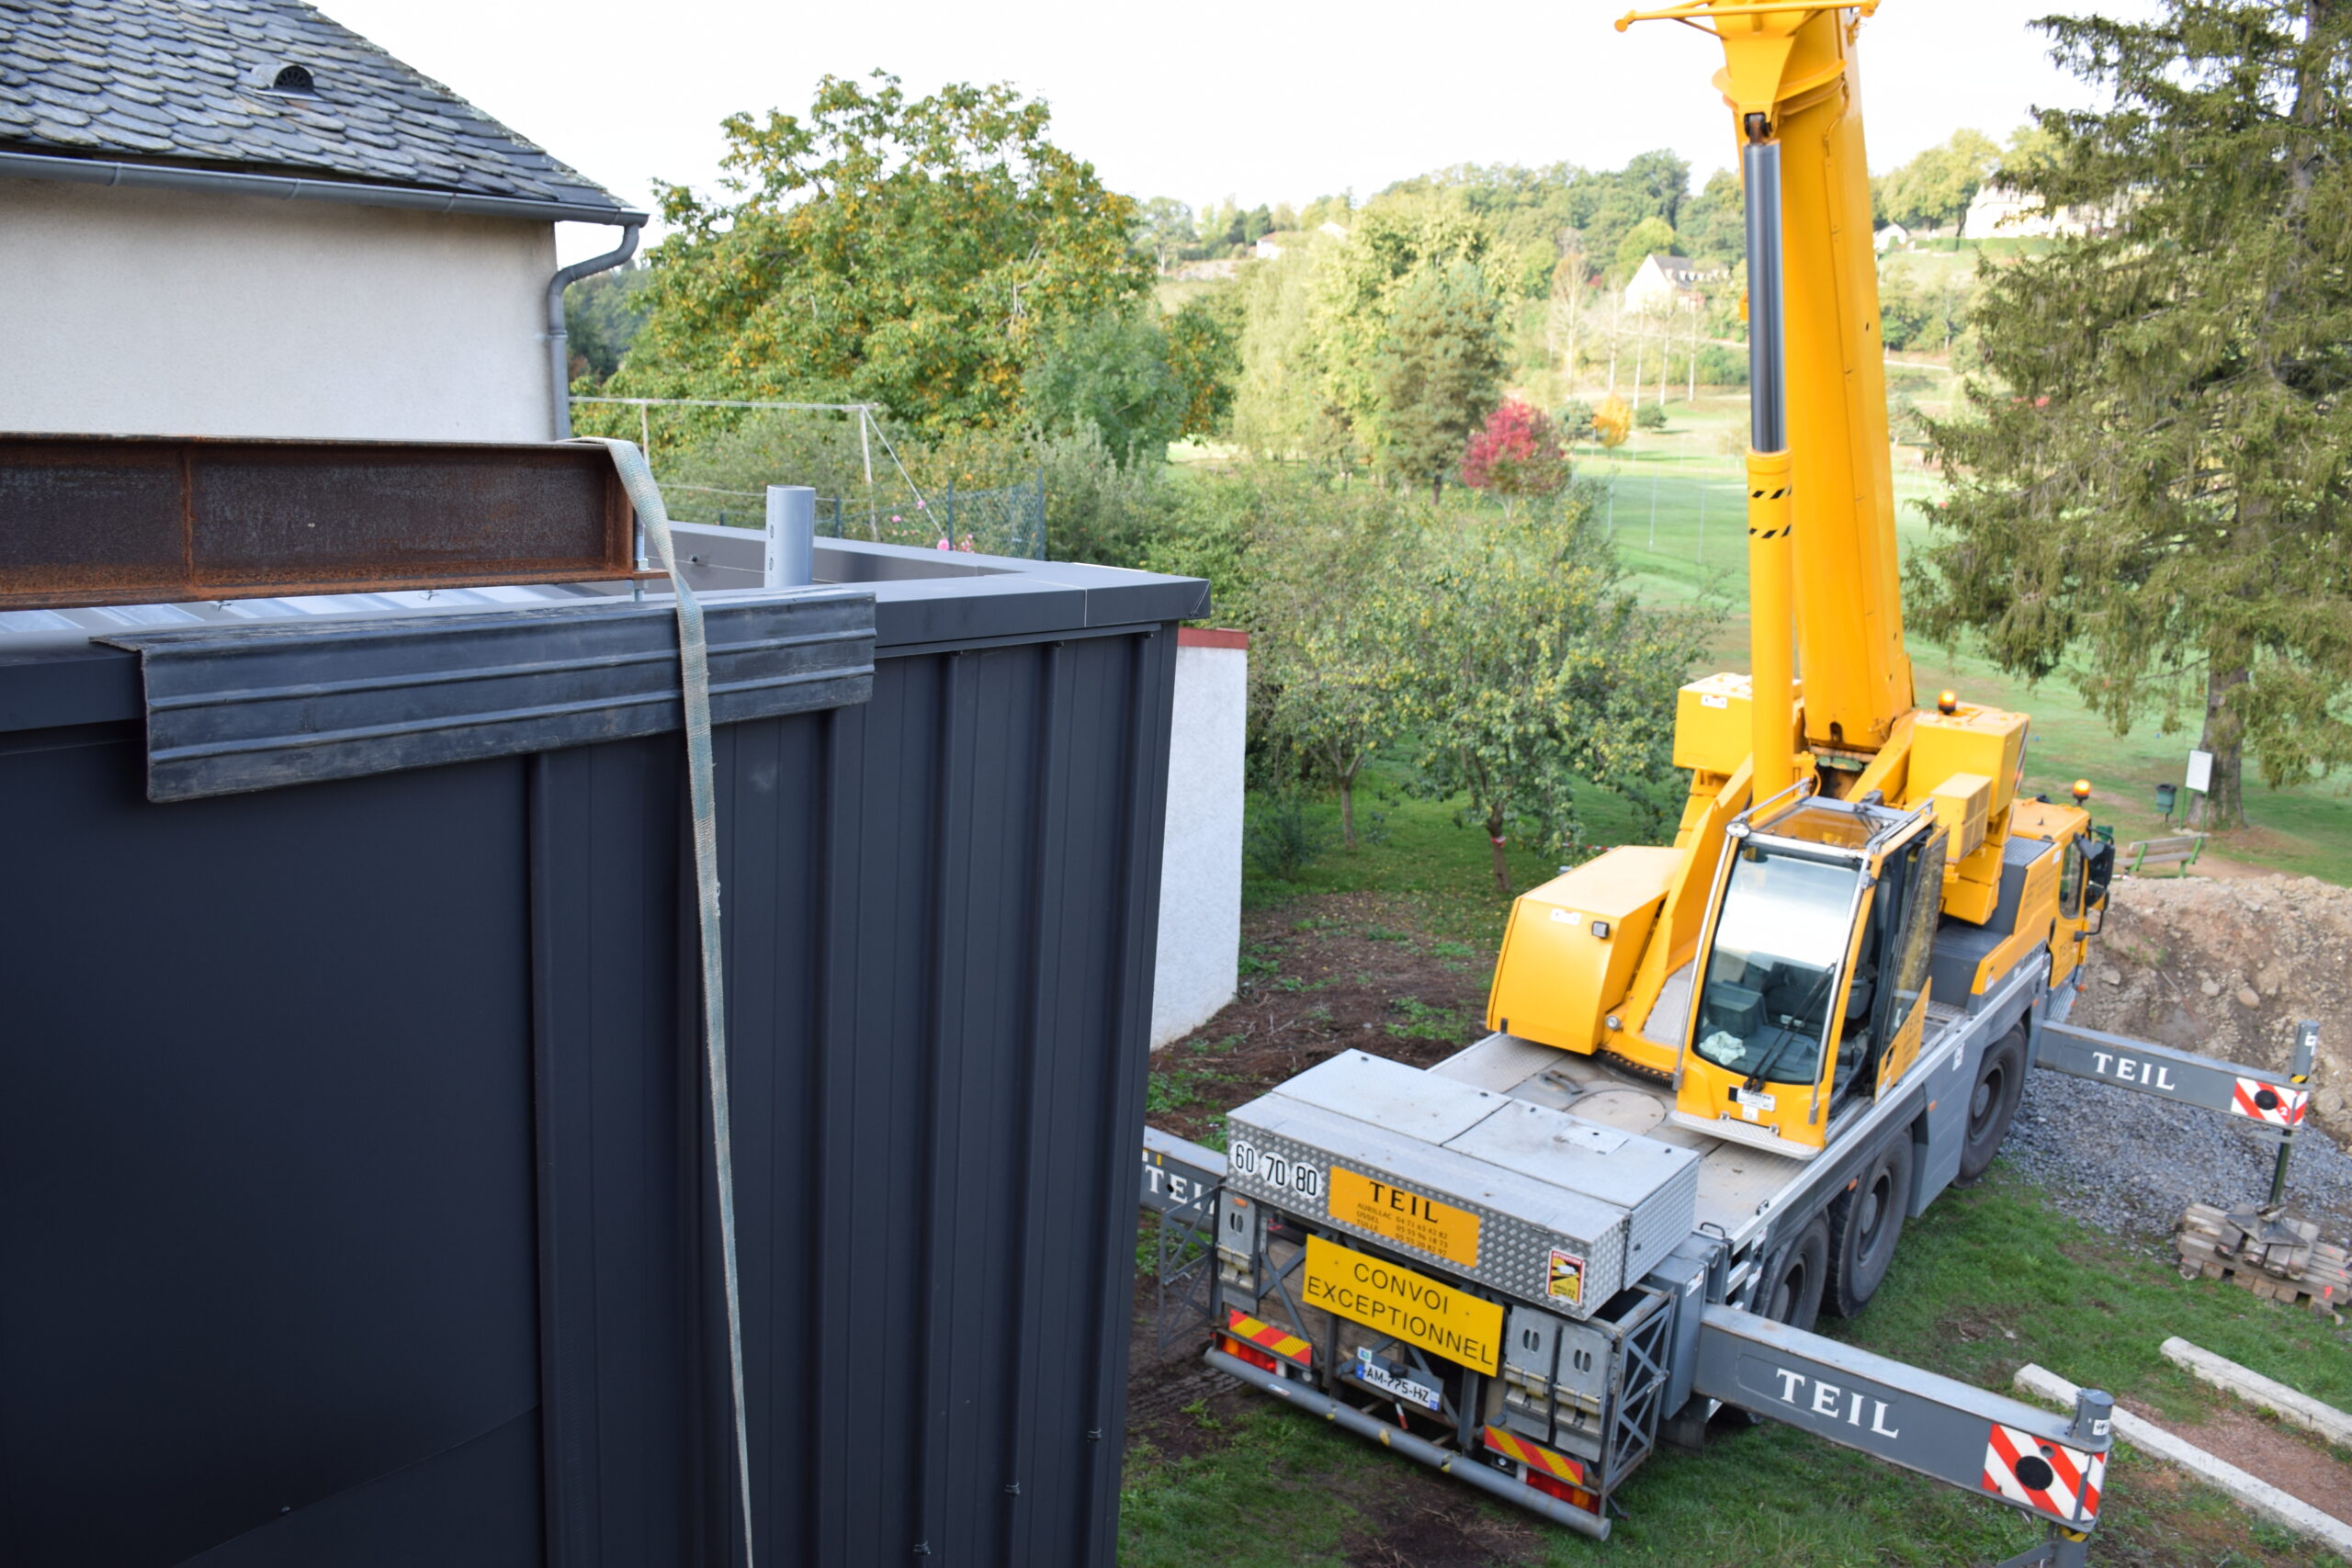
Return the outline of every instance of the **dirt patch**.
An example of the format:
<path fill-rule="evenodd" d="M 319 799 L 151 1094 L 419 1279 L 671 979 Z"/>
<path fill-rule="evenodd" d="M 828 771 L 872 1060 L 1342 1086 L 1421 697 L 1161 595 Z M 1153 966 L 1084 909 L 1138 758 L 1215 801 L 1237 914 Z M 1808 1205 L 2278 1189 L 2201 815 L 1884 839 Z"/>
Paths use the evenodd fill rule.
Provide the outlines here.
<path fill-rule="evenodd" d="M 2202 1421 L 2193 1424 L 2162 1419 L 2135 1401 L 2125 1399 L 2118 1402 L 2125 1408 L 2181 1438 L 2333 1517 L 2352 1524 L 2352 1467 L 2312 1442 L 2273 1426 L 2241 1408 L 2224 1405 Z"/>
<path fill-rule="evenodd" d="M 1367 1487 L 1359 1495 L 1361 1522 L 1343 1539 L 1344 1561 L 1352 1568 L 1495 1568 L 1542 1562 L 1546 1552 L 1544 1529 L 1531 1518 L 1510 1517 L 1503 1508 L 1484 1503 L 1464 1485 L 1413 1476 L 1414 1485 L 1393 1485 L 1385 1474 L 1377 1490 Z"/>
<path fill-rule="evenodd" d="M 2093 942 L 2090 979 L 2076 1006 L 2073 1022 L 2278 1070 L 2288 1064 L 2296 1020 L 2315 1019 L 2321 1023 L 2319 1063 L 2312 1083 L 2314 1119 L 2342 1140 L 2352 1132 L 2352 890 L 2311 878 L 2267 875 L 2124 878 L 2114 885 L 2103 933 Z"/>
<path fill-rule="evenodd" d="M 1160 1129 L 1197 1141 L 1214 1137 L 1226 1112 L 1333 1055 L 1353 1048 L 1426 1067 L 1480 1037 L 1492 955 L 1432 937 L 1401 899 L 1370 893 L 1306 897 L 1245 917 L 1238 996 L 1204 1027 L 1154 1055 L 1148 1120 Z"/>

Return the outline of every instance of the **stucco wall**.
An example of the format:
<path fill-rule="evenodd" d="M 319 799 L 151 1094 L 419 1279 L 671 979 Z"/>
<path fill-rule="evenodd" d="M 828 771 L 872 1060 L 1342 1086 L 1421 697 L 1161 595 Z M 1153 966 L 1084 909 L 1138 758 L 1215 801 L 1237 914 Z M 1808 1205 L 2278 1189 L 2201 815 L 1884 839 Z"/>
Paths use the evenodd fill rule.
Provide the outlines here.
<path fill-rule="evenodd" d="M 1240 919 L 1248 652 L 1242 633 L 1187 629 L 1180 633 L 1172 716 L 1170 777 L 1151 1037 L 1154 1048 L 1181 1037 L 1206 1021 L 1236 994 Z"/>
<path fill-rule="evenodd" d="M 0 332 L 7 374 L 0 377 L 0 430 L 489 441 L 548 439 L 552 425 L 544 322 L 545 287 L 556 265 L 552 225 L 335 205 L 0 179 Z"/>

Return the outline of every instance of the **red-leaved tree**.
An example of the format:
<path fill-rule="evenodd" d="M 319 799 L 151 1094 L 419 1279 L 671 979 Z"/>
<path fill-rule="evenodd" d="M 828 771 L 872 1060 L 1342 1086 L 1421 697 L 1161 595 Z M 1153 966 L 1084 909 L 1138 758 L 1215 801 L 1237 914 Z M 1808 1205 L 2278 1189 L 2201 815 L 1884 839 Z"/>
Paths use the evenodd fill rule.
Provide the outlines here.
<path fill-rule="evenodd" d="M 1544 496 L 1557 493 L 1569 481 L 1570 465 L 1554 422 L 1542 411 L 1516 400 L 1502 402 L 1468 443 L 1460 466 L 1464 484 L 1510 498 Z"/>

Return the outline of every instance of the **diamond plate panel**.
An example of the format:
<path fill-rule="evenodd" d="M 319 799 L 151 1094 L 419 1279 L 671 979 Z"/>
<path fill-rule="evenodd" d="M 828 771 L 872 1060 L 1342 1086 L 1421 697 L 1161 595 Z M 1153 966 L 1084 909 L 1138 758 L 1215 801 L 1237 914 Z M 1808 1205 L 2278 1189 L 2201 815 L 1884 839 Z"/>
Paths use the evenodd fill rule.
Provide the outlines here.
<path fill-rule="evenodd" d="M 1526 1190 L 1539 1187 L 1479 1161 L 1383 1132 L 1344 1117 L 1283 1100 L 1269 1095 L 1233 1113 L 1228 1148 L 1227 1187 L 1431 1266 L 1436 1270 L 1468 1279 L 1571 1317 L 1587 1317 L 1624 1286 L 1626 1217 L 1623 1210 L 1555 1190 Z M 1481 1222 L 1478 1262 L 1469 1268 L 1331 1214 L 1329 1169 L 1334 1163 L 1476 1215 Z M 1556 1247 L 1584 1258 L 1583 1299 L 1573 1303 L 1548 1296 L 1550 1253 Z M 1583 1224 L 1540 1224 L 1497 1206 L 1513 1188 L 1557 1218 L 1577 1213 Z"/>

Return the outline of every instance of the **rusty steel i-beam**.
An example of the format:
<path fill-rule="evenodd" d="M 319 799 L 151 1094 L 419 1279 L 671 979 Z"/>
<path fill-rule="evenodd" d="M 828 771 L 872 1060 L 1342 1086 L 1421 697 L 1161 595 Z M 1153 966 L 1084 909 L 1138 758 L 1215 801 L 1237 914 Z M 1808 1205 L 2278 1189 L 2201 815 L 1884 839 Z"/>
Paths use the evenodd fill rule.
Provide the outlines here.
<path fill-rule="evenodd" d="M 392 443 L 125 436 L 0 434 L 0 610 L 624 579 L 635 575 L 633 513 L 605 449 L 584 445 Z"/>

